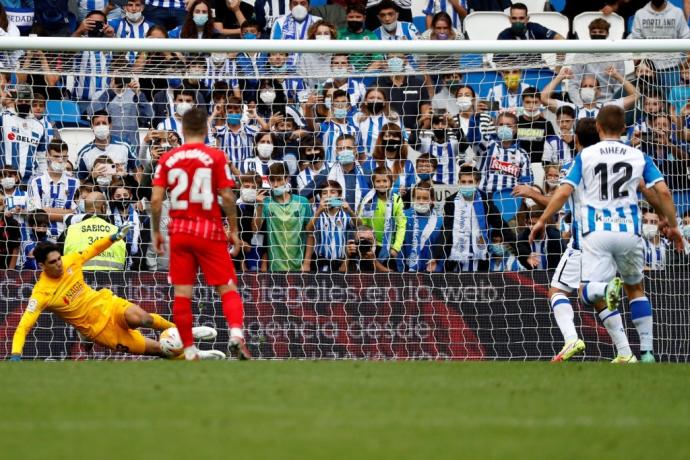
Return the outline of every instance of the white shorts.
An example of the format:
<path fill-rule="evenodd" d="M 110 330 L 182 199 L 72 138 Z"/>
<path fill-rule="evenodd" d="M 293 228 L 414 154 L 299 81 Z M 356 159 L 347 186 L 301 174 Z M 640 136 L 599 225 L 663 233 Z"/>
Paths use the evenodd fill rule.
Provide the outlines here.
<path fill-rule="evenodd" d="M 551 286 L 560 290 L 570 293 L 579 289 L 581 277 L 581 250 L 568 247 L 563 254 L 556 269 L 551 282 Z"/>
<path fill-rule="evenodd" d="M 607 282 L 614 278 L 618 272 L 624 283 L 632 286 L 642 281 L 644 265 L 644 244 L 642 238 L 633 234 L 619 232 L 595 231 L 585 236 L 582 240 L 582 282 Z"/>

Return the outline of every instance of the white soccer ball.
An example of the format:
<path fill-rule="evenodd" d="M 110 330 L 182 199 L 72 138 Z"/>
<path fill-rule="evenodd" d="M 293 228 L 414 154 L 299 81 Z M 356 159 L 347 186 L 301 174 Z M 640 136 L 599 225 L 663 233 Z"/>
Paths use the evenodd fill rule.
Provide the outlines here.
<path fill-rule="evenodd" d="M 160 335 L 159 341 L 161 350 L 166 356 L 177 356 L 183 352 L 183 345 L 177 328 L 170 328 L 163 331 Z"/>

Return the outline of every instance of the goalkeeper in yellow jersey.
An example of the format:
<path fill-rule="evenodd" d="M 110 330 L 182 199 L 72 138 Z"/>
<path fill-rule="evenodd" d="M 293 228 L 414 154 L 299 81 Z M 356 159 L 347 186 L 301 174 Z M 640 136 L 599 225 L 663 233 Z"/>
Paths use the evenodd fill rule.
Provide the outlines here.
<path fill-rule="evenodd" d="M 123 239 L 133 226 L 129 221 L 111 235 L 97 240 L 83 252 L 62 256 L 58 246 L 49 242 L 40 242 L 33 251 L 37 265 L 43 271 L 33 289 L 31 297 L 15 332 L 12 343 L 11 360 L 20 360 L 26 337 L 43 310 L 50 310 L 77 329 L 82 335 L 94 342 L 117 352 L 168 357 L 177 357 L 183 349 L 175 350 L 161 345 L 158 341 L 143 336 L 137 328 L 141 327 L 152 328 L 160 331 L 176 327 L 173 323 L 156 314 L 148 313 L 140 307 L 114 295 L 109 289 L 93 290 L 84 280 L 82 269 L 85 262 L 107 249 L 114 243 Z M 213 327 L 194 327 L 194 338 L 206 340 L 215 338 L 217 334 Z M 226 357 L 221 351 L 211 350 L 200 352 L 200 359 L 220 359 Z"/>

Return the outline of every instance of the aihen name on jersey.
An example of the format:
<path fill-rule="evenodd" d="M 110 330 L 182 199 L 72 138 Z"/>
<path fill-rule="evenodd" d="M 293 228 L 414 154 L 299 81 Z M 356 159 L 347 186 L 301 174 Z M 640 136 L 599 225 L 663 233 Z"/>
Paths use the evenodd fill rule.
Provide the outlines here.
<path fill-rule="evenodd" d="M 197 149 L 193 149 L 191 150 L 182 150 L 178 151 L 173 154 L 167 159 L 165 163 L 168 168 L 173 168 L 176 163 L 183 160 L 188 159 L 196 159 L 202 162 L 206 166 L 210 166 L 213 164 L 213 160 L 207 153 Z"/>
<path fill-rule="evenodd" d="M 20 142 L 27 143 L 33 146 L 38 146 L 40 139 L 26 136 L 19 133 L 15 131 L 15 128 L 13 128 L 12 131 L 8 132 L 7 136 L 7 140 L 11 142 Z"/>
<path fill-rule="evenodd" d="M 627 146 L 626 146 L 622 144 L 620 145 L 610 145 L 603 147 L 602 146 L 599 150 L 602 155 L 608 155 L 612 154 L 619 155 L 625 155 L 628 150 Z"/>

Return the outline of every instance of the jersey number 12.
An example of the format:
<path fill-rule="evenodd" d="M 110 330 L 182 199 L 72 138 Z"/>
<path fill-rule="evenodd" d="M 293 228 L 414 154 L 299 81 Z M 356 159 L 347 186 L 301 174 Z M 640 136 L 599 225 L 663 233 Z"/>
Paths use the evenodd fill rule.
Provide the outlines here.
<path fill-rule="evenodd" d="M 606 163 L 598 163 L 594 169 L 595 175 L 599 175 L 600 185 L 600 201 L 608 201 L 610 195 L 612 199 L 616 199 L 629 196 L 629 192 L 623 188 L 627 182 L 631 179 L 633 170 L 632 166 L 628 163 L 624 162 L 619 162 L 612 165 L 611 170 L 611 176 L 614 176 L 622 171 L 622 173 L 611 185 L 611 190 L 609 190 L 609 165 Z"/>

